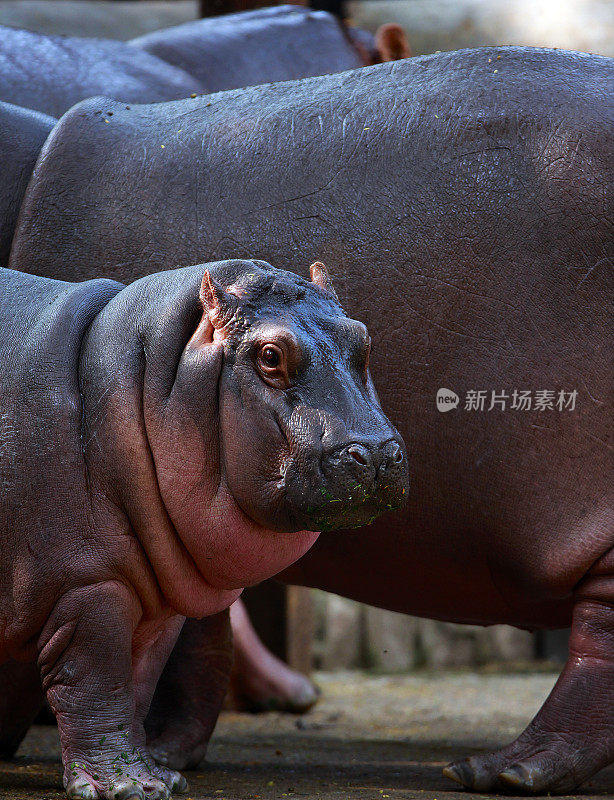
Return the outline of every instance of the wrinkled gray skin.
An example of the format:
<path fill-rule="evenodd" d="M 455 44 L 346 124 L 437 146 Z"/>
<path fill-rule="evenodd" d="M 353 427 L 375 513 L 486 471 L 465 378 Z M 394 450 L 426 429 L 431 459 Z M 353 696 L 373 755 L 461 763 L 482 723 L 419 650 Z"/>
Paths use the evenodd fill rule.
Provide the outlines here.
<path fill-rule="evenodd" d="M 206 617 L 198 628 L 207 630 L 206 663 L 220 674 L 204 701 L 217 700 L 230 664 L 227 620 L 222 614 L 239 596 L 242 586 L 257 582 L 295 561 L 317 538 L 317 526 L 337 527 L 346 519 L 358 526 L 387 508 L 400 506 L 407 491 L 407 467 L 400 438 L 382 413 L 367 370 L 368 340 L 365 326 L 345 316 L 321 268 L 312 271 L 313 283 L 262 262 L 237 260 L 185 268 L 144 278 L 127 288 L 109 279 L 70 284 L 0 269 L 0 480 L 3 502 L 0 518 L 0 753 L 13 753 L 45 694 L 59 722 L 66 792 L 70 798 L 116 800 L 163 799 L 186 785 L 180 775 L 156 764 L 156 719 L 148 723 L 152 751 L 147 747 L 144 724 L 153 692 L 186 617 Z M 210 711 L 202 705 L 191 707 L 207 720 Z M 273 367 L 267 359 L 271 352 L 280 354 Z M 190 653 L 179 644 L 175 658 Z M 173 712 L 184 710 L 180 701 L 173 701 Z M 374 474 L 364 476 L 367 461 Z"/>
<path fill-rule="evenodd" d="M 0 102 L 0 173 L 2 177 L 2 186 L 0 190 L 0 268 L 7 265 L 12 240 L 22 200 L 31 174 L 41 149 L 56 120 L 43 114 L 6 103 Z"/>
<path fill-rule="evenodd" d="M 338 20 L 328 13 L 290 5 L 285 5 L 207 18 L 151 33 L 133 40 L 132 44 L 192 74 L 211 92 L 276 81 L 303 78 L 362 67 L 367 63 L 364 56 L 368 48 L 355 46 Z"/>
<path fill-rule="evenodd" d="M 0 26 L 0 100 L 58 117 L 73 105 L 86 98 L 96 95 L 105 95 L 127 103 L 159 102 L 189 97 L 191 93 L 201 93 L 206 90 L 195 77 L 178 68 L 126 43 L 102 39 L 53 36 Z"/>
<path fill-rule="evenodd" d="M 367 32 L 343 26 L 331 15 L 293 6 L 277 6 L 190 23 L 136 39 L 130 44 L 100 39 L 49 36 L 0 26 L 0 99 L 18 104 L 1 103 L 0 161 L 4 178 L 0 193 L 0 267 L 6 265 L 19 207 L 38 152 L 55 120 L 28 113 L 23 107 L 59 116 L 81 99 L 100 94 L 126 102 L 149 103 L 186 97 L 190 94 L 348 70 L 381 60 L 391 60 L 409 55 L 403 32 L 396 26 L 383 26 L 376 37 Z"/>
<path fill-rule="evenodd" d="M 200 258 L 252 253 L 301 273 L 315 256 L 334 266 L 335 288 L 348 311 L 366 321 L 373 339 L 372 370 L 386 411 L 409 444 L 414 479 L 407 509 L 356 534 L 323 535 L 309 555 L 283 577 L 405 613 L 476 624 L 508 623 L 532 629 L 572 625 L 570 658 L 554 691 L 525 733 L 512 746 L 459 763 L 450 774 L 471 788 L 487 791 L 506 785 L 522 791 L 567 791 L 614 758 L 611 710 L 614 699 L 614 517 L 612 441 L 613 139 L 613 60 L 584 54 L 517 48 L 495 48 L 436 55 L 322 78 L 215 95 L 189 103 L 119 110 L 110 125 L 100 126 L 95 112 L 117 106 L 94 100 L 71 112 L 53 132 L 25 202 L 28 215 L 15 240 L 14 263 L 55 276 L 87 277 L 93 270 L 130 280 L 151 270 Z M 468 390 L 578 390 L 575 411 L 501 411 L 465 412 L 464 395 Z M 168 764 L 202 751 L 201 727 L 183 724 L 169 713 Z M 441 415 L 434 398 L 442 386 L 461 395 L 460 408 Z M 188 662 L 183 675 L 196 672 Z"/>

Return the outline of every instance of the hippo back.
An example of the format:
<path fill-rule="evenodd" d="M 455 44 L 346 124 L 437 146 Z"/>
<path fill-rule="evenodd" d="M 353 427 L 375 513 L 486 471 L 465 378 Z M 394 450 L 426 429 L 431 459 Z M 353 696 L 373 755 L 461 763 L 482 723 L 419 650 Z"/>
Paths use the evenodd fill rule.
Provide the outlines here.
<path fill-rule="evenodd" d="M 315 254 L 336 265 L 337 282 L 365 270 L 365 257 L 371 265 L 431 263 L 462 258 L 457 243 L 472 234 L 493 259 L 498 239 L 509 248 L 502 226 L 502 213 L 516 223 L 521 212 L 528 218 L 547 206 L 541 192 L 566 203 L 581 192 L 574 209 L 595 205 L 596 217 L 603 218 L 609 198 L 595 188 L 611 168 L 612 96 L 613 60 L 599 56 L 524 48 L 487 48 L 411 59 L 339 74 L 220 93 L 175 103 L 129 107 L 101 98 L 85 101 L 62 119 L 47 143 L 45 158 L 25 199 L 28 215 L 16 238 L 17 266 L 51 277 L 84 278 L 93 269 L 126 281 L 178 264 L 228 257 L 252 256 L 302 269 Z M 579 149 L 560 180 L 548 160 L 559 165 L 577 139 Z M 524 236 L 514 231 L 518 257 L 524 257 Z M 474 247 L 466 238 L 463 258 L 472 260 Z M 539 253 L 546 255 L 542 229 Z"/>
<path fill-rule="evenodd" d="M 329 13 L 289 5 L 285 5 L 203 19 L 168 29 L 157 31 L 133 40 L 132 44 L 192 74 L 202 82 L 211 92 L 283 80 L 290 80 L 343 71 L 363 66 L 365 62 L 339 22 Z"/>
<path fill-rule="evenodd" d="M 187 97 L 192 93 L 204 91 L 199 81 L 178 68 L 127 44 L 110 40 L 51 36 L 0 26 L 0 100 L 29 108 L 58 117 L 74 104 L 88 97 L 103 94 L 125 102 L 158 102 Z"/>
<path fill-rule="evenodd" d="M 0 101 L 0 174 L 2 174 L 2 185 L 0 189 L 0 267 L 6 266 L 21 204 L 26 188 L 40 151 L 56 120 L 43 114 L 6 103 Z"/>

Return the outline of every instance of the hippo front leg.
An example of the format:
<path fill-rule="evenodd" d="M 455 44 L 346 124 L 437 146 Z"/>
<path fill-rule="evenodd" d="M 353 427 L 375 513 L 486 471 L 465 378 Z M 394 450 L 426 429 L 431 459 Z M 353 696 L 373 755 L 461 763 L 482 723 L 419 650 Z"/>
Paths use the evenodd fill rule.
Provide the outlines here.
<path fill-rule="evenodd" d="M 153 700 L 145 723 L 150 751 L 157 761 L 169 767 L 180 769 L 196 767 L 203 759 L 227 691 L 233 656 L 228 609 L 220 613 L 201 620 L 187 620 L 156 688 Z"/>
<path fill-rule="evenodd" d="M 568 660 L 554 688 L 535 718 L 521 735 L 510 745 L 500 750 L 472 757 L 454 763 L 443 769 L 446 776 L 475 791 L 490 791 L 496 787 L 531 793 L 567 793 L 614 760 L 614 718 L 611 711 L 614 706 L 614 603 L 593 597 L 584 597 L 575 604 Z"/>
<path fill-rule="evenodd" d="M 64 768 L 64 784 L 69 797 L 84 800 L 141 800 L 145 797 L 158 800 L 167 800 L 175 787 L 167 784 L 146 749 L 141 725 L 135 723 L 136 702 L 132 674 L 133 635 L 142 613 L 139 602 L 126 586 L 118 582 L 109 581 L 71 591 L 60 597 L 39 640 L 39 665 L 44 689 L 58 721 Z"/>

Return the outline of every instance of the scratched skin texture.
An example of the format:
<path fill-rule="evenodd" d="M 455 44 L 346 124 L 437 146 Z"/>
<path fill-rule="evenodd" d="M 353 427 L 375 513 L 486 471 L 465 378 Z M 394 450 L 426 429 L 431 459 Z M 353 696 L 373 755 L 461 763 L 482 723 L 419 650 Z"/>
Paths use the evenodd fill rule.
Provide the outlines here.
<path fill-rule="evenodd" d="M 250 253 L 301 273 L 314 257 L 331 264 L 341 302 L 368 324 L 373 340 L 372 368 L 384 408 L 409 445 L 412 489 L 407 509 L 360 532 L 326 535 L 285 579 L 326 589 L 387 608 L 435 618 L 483 624 L 503 622 L 529 628 L 573 626 L 570 657 L 559 684 L 526 734 L 509 748 L 458 765 L 451 775 L 474 789 L 490 790 L 507 782 L 525 791 L 565 791 L 613 759 L 614 639 L 612 427 L 612 275 L 613 61 L 584 54 L 520 48 L 488 48 L 429 56 L 320 78 L 213 95 L 195 101 L 127 109 L 108 101 L 88 101 L 67 115 L 50 137 L 25 200 L 26 217 L 17 234 L 12 257 L 24 270 L 81 279 L 95 272 L 128 281 L 150 271 L 192 260 Z M 436 412 L 435 395 L 440 386 L 455 390 L 578 390 L 574 412 Z M 101 123 L 105 112 L 114 111 L 111 125 Z"/>
<path fill-rule="evenodd" d="M 0 193 L 0 268 L 7 265 L 11 243 L 23 197 L 31 174 L 43 144 L 56 120 L 37 112 L 15 106 L 8 103 L 0 102 L 0 174 L 2 174 L 2 189 Z"/>
<path fill-rule="evenodd" d="M 58 117 L 77 102 L 95 95 L 105 95 L 126 102 L 159 102 L 189 97 L 192 93 L 206 90 L 197 79 L 184 71 L 126 43 L 100 39 L 54 36 L 0 26 L 0 100 L 36 110 Z"/>
<path fill-rule="evenodd" d="M 368 339 L 365 326 L 345 316 L 321 267 L 312 269 L 313 283 L 262 262 L 235 260 L 152 275 L 127 287 L 106 279 L 74 284 L 0 270 L 0 484 L 3 502 L 0 518 L 0 753 L 13 754 L 46 695 L 59 724 L 67 796 L 84 800 L 164 800 L 187 785 L 181 776 L 155 760 L 174 731 L 164 703 L 207 742 L 225 690 L 232 653 L 226 611 L 244 587 L 271 576 L 301 556 L 316 541 L 318 528 L 363 523 L 386 509 L 399 507 L 407 493 L 407 461 L 400 438 L 380 409 L 367 367 Z M 186 709 L 181 697 L 170 697 L 184 662 L 208 664 L 201 702 Z M 199 645 L 189 636 L 172 651 L 186 617 L 205 618 L 198 626 Z M 147 714 L 158 678 L 167 691 Z M 314 378 L 328 374 L 324 390 Z M 278 353 L 277 365 L 271 366 L 269 351 Z"/>

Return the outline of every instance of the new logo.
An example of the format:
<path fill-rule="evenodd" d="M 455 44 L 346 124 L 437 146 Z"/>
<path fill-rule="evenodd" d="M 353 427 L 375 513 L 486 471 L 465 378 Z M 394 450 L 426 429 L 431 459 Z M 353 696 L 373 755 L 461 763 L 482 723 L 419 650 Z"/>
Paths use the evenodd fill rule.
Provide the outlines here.
<path fill-rule="evenodd" d="M 437 410 L 441 412 L 446 412 L 457 407 L 460 401 L 459 396 L 454 392 L 446 388 L 441 388 L 437 391 L 436 400 Z"/>

